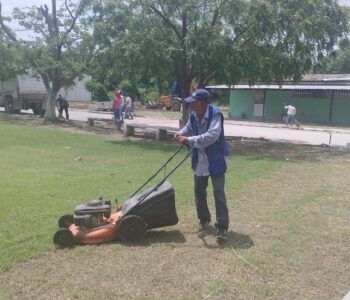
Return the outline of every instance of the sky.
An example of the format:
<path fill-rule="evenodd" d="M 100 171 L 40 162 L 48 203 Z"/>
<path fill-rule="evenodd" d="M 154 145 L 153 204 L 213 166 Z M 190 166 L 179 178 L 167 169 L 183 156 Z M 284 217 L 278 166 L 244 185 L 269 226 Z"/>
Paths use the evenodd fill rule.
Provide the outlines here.
<path fill-rule="evenodd" d="M 343 5 L 350 7 L 350 0 L 339 0 L 339 2 L 342 6 Z"/>
<path fill-rule="evenodd" d="M 46 4 L 49 5 L 51 4 L 51 0 L 0 0 L 1 4 L 2 4 L 2 8 L 4 15 L 9 13 L 16 7 L 21 8 L 30 7 L 34 5 L 38 6 Z"/>
<path fill-rule="evenodd" d="M 3 16 L 11 16 L 12 11 L 16 7 L 22 9 L 30 7 L 34 6 L 32 5 L 38 6 L 45 5 L 45 4 L 49 7 L 49 11 L 51 11 L 51 0 L 0 0 L 0 1 L 2 5 L 2 12 Z M 9 23 L 4 23 L 6 24 L 13 30 L 14 30 L 19 38 L 33 38 L 31 32 L 27 30 L 23 30 L 23 27 L 19 26 L 17 22 L 13 21 Z M 61 6 L 64 2 L 64 0 L 56 0 L 57 6 L 57 8 Z M 72 3 L 77 2 L 77 0 L 70 0 Z"/>
<path fill-rule="evenodd" d="M 34 5 L 39 6 L 45 4 L 49 5 L 51 4 L 51 0 L 0 0 L 2 4 L 3 10 L 4 13 L 8 13 L 11 12 L 14 7 L 24 8 L 25 7 L 30 7 Z M 339 3 L 350 7 L 350 0 L 339 0 Z M 64 1 L 62 0 L 57 0 L 57 3 L 61 3 Z"/>

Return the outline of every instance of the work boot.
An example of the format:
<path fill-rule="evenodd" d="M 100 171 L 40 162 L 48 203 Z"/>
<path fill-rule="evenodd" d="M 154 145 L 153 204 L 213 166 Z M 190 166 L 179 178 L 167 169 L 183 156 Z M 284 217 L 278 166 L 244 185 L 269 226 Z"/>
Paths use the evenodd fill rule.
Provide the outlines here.
<path fill-rule="evenodd" d="M 224 243 L 227 239 L 227 230 L 221 227 L 217 227 L 216 230 L 216 237 L 217 243 Z"/>
<path fill-rule="evenodd" d="M 198 225 L 198 232 L 202 232 L 203 231 L 207 228 L 210 223 L 210 219 L 209 221 L 203 221 L 201 220 Z"/>

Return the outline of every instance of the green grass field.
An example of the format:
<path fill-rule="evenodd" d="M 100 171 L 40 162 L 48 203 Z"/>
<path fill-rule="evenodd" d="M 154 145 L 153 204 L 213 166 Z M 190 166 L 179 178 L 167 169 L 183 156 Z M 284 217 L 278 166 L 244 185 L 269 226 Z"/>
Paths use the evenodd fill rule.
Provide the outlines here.
<path fill-rule="evenodd" d="M 150 177 L 177 148 L 175 144 L 158 144 L 140 139 L 131 141 L 118 138 L 112 134 L 108 137 L 81 133 L 74 130 L 62 130 L 45 126 L 23 126 L 0 121 L 0 299 L 7 299 L 124 299 L 328 299 L 340 299 L 348 292 L 350 279 L 349 224 L 350 203 L 349 198 L 350 156 L 348 152 L 316 147 L 268 143 L 259 141 L 233 142 L 226 182 L 226 192 L 230 210 L 231 222 L 228 242 L 222 246 L 216 244 L 212 228 L 199 236 L 196 231 L 197 223 L 193 200 L 193 177 L 188 160 L 169 180 L 175 188 L 179 224 L 168 228 L 150 231 L 144 243 L 132 245 L 117 242 L 96 246 L 78 246 L 68 250 L 57 250 L 51 241 L 61 214 L 73 212 L 76 205 L 101 196 L 108 199 L 118 198 L 121 203 Z M 209 188 L 209 205 L 214 215 L 212 194 Z"/>
<path fill-rule="evenodd" d="M 177 148 L 177 146 L 161 146 L 138 142 L 119 142 L 107 141 L 99 137 L 48 129 L 2 124 L 0 128 L 1 143 L 0 148 L 0 171 L 0 238 L 3 242 L 0 249 L 0 268 L 4 270 L 19 261 L 36 256 L 45 251 L 53 249 L 52 236 L 56 229 L 59 216 L 67 212 L 73 212 L 76 205 L 101 196 L 107 199 L 113 199 L 118 198 L 121 203 L 146 181 Z M 232 169 L 240 169 L 239 173 L 233 171 L 227 175 L 227 188 L 231 189 L 245 184 L 257 177 L 279 167 L 282 162 L 270 160 L 251 160 L 247 157 L 236 157 L 231 159 Z M 189 160 L 170 179 L 177 193 L 177 204 L 192 207 L 192 174 L 189 170 Z M 178 158 L 184 157 L 185 153 L 179 153 Z M 153 184 L 158 183 L 156 178 Z M 159 175 L 158 180 L 163 178 Z"/>

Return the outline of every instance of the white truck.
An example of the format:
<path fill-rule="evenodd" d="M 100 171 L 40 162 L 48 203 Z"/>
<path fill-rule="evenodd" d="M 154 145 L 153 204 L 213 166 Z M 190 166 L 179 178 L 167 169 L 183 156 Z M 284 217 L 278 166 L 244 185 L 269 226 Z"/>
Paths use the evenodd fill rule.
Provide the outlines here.
<path fill-rule="evenodd" d="M 25 110 L 32 109 L 34 114 L 41 114 L 43 109 L 45 109 L 46 101 L 48 97 L 48 94 L 44 85 L 41 78 L 34 77 L 30 75 L 18 75 L 14 78 L 10 79 L 6 81 L 0 81 L 0 108 L 2 105 L 5 109 L 5 112 L 10 113 L 19 113 L 23 109 Z"/>

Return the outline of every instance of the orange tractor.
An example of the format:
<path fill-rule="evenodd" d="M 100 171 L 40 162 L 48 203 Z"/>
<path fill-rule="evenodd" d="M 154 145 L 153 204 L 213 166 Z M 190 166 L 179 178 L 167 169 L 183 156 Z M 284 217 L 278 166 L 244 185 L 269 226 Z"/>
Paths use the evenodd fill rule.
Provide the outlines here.
<path fill-rule="evenodd" d="M 180 111 L 181 109 L 181 105 L 182 101 L 181 98 L 177 97 L 173 97 L 172 95 L 163 95 L 165 96 L 160 96 L 156 101 L 156 108 L 158 109 L 162 109 L 164 108 L 169 111 L 171 110 L 176 111 Z"/>
<path fill-rule="evenodd" d="M 172 96 L 170 95 L 164 95 L 166 96 L 161 96 L 154 102 L 149 102 L 146 104 L 146 108 L 151 109 L 162 109 L 164 108 L 169 111 L 171 110 L 176 111 L 180 111 L 181 109 L 181 105 L 182 101 L 181 98 Z"/>

